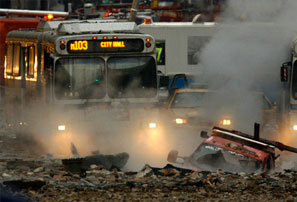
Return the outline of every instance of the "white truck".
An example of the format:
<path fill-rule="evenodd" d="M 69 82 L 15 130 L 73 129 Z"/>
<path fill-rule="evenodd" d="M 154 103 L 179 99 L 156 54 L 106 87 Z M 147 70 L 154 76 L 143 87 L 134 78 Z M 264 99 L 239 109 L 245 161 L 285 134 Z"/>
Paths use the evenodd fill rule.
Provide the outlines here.
<path fill-rule="evenodd" d="M 201 68 L 199 64 L 199 57 L 203 48 L 210 40 L 212 36 L 213 36 L 217 29 L 216 23 L 212 22 L 197 23 L 193 22 L 156 22 L 152 23 L 145 23 L 138 25 L 140 32 L 152 35 L 155 39 L 156 43 L 156 50 L 157 58 L 158 70 L 172 78 L 175 74 L 186 74 L 190 80 L 195 75 L 201 73 Z"/>

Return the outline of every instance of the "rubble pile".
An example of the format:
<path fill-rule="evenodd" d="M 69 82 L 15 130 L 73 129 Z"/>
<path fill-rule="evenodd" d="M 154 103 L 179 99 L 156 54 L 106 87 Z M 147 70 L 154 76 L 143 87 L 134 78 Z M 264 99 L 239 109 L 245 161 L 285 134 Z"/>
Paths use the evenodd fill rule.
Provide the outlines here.
<path fill-rule="evenodd" d="M 2 160 L 0 163 L 0 180 L 1 196 L 20 197 L 27 200 L 29 198 L 33 201 L 105 201 L 109 200 L 118 201 L 141 201 L 145 200 L 150 201 L 190 201 L 194 200 L 213 201 L 227 201 L 231 200 L 236 201 L 297 201 L 297 170 L 286 170 L 267 175 L 263 174 L 229 173 L 225 173 L 219 170 L 215 172 L 195 171 L 181 169 L 168 165 L 161 169 L 151 167 L 147 165 L 138 172 L 124 172 L 117 169 L 108 170 L 99 165 L 91 165 L 85 172 L 75 173 L 68 171 L 63 164 L 61 160 L 50 159 L 30 160 Z"/>
<path fill-rule="evenodd" d="M 233 201 L 286 201 L 297 202 L 297 173 L 296 166 L 270 174 L 225 173 L 219 170 L 215 172 L 195 171 L 173 167 L 169 164 L 162 168 L 156 168 L 146 165 L 139 172 L 124 171 L 123 167 L 130 156 L 126 153 L 122 153 L 110 156 L 97 153 L 90 156 L 70 159 L 56 159 L 51 155 L 45 155 L 41 157 L 41 153 L 35 151 L 41 151 L 32 146 L 29 150 L 27 140 L 18 136 L 8 136 L 0 135 L 0 201 L 4 201 L 8 198 L 12 201 L 128 201 Z"/>

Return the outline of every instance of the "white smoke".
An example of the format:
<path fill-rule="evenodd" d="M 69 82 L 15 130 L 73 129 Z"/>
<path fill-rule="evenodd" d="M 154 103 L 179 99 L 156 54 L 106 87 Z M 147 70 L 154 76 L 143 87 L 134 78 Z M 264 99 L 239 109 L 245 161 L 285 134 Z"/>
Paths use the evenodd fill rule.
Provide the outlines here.
<path fill-rule="evenodd" d="M 229 0 L 225 10 L 218 23 L 219 29 L 210 42 L 203 50 L 200 60 L 204 73 L 199 79 L 209 84 L 210 89 L 214 89 L 219 92 L 219 96 L 210 97 L 208 101 L 209 105 L 209 115 L 215 117 L 223 109 L 232 113 L 237 124 L 234 129 L 253 134 L 253 122 L 261 122 L 262 117 L 261 102 L 256 100 L 253 91 L 262 91 L 274 102 L 279 103 L 281 87 L 280 78 L 280 67 L 282 63 L 290 61 L 291 57 L 291 42 L 297 35 L 297 23 L 296 19 L 297 1 L 293 0 Z M 272 133 L 262 134 L 262 137 L 279 141 L 284 139 L 277 129 Z M 291 142 L 291 146 L 297 146 L 297 143 Z M 274 120 L 273 124 L 269 124 L 275 126 L 278 121 Z M 294 164 L 294 160 L 289 162 Z"/>
<path fill-rule="evenodd" d="M 261 101 L 256 101 L 252 91 L 262 91 L 271 99 L 276 102 L 279 100 L 280 86 L 280 66 L 282 63 L 290 60 L 290 44 L 295 34 L 297 36 L 296 28 L 296 22 L 291 17 L 291 11 L 297 8 L 297 2 L 288 0 L 281 1 L 259 0 L 230 0 L 218 24 L 218 31 L 202 52 L 200 58 L 204 73 L 200 79 L 209 84 L 211 89 L 219 90 L 220 94 L 219 98 L 209 100 L 211 111 L 217 111 L 222 107 L 233 109 L 236 113 L 237 128 L 233 129 L 241 130 L 251 133 L 253 130 L 253 122 L 260 121 L 261 113 Z"/>

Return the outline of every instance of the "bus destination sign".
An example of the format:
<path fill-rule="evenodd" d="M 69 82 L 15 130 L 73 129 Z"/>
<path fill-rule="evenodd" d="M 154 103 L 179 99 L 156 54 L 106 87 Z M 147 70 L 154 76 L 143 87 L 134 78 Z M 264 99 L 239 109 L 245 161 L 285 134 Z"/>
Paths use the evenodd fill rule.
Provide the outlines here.
<path fill-rule="evenodd" d="M 89 53 L 101 53 L 132 52 L 142 52 L 144 48 L 144 41 L 141 39 L 115 39 L 113 40 L 72 40 L 68 41 L 67 46 L 67 51 L 70 53 L 80 53 L 84 52 Z"/>

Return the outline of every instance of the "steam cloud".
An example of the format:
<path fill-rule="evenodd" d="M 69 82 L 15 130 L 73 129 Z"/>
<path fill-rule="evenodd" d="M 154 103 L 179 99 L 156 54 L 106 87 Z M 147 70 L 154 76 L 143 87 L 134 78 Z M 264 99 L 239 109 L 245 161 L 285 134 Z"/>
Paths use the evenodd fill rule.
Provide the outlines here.
<path fill-rule="evenodd" d="M 261 122 L 261 102 L 254 97 L 253 91 L 262 91 L 274 102 L 279 103 L 281 89 L 280 76 L 280 67 L 283 62 L 290 61 L 291 53 L 291 42 L 297 35 L 296 17 L 297 1 L 293 0 L 229 0 L 219 22 L 219 29 L 210 42 L 203 50 L 200 59 L 204 74 L 197 79 L 209 84 L 210 88 L 219 91 L 219 96 L 208 99 L 209 107 L 209 116 L 217 116 L 221 109 L 231 112 L 238 125 L 234 129 L 253 134 L 253 122 Z M 265 138 L 282 141 L 286 138 L 276 130 L 272 133 L 262 134 Z M 297 147 L 297 141 L 293 142 L 283 142 Z M 277 120 L 269 124 L 275 127 L 277 124 Z M 295 154 L 291 155 L 291 160 L 294 160 Z"/>
<path fill-rule="evenodd" d="M 220 96 L 210 100 L 212 111 L 216 111 L 223 106 L 234 110 L 238 124 L 236 129 L 251 133 L 253 130 L 253 123 L 261 120 L 261 102 L 256 100 L 253 91 L 263 91 L 273 102 L 278 102 L 280 95 L 280 66 L 282 63 L 290 60 L 290 47 L 292 39 L 297 33 L 295 28 L 296 22 L 291 16 L 292 12 L 297 8 L 297 2 L 289 0 L 280 1 L 260 0 L 229 0 L 218 26 L 218 31 L 210 42 L 204 49 L 200 59 L 202 68 L 204 72 L 203 76 L 199 79 L 209 84 L 211 89 L 215 89 L 220 92 Z"/>
<path fill-rule="evenodd" d="M 214 117 L 221 113 L 225 113 L 221 109 L 232 113 L 238 122 L 236 129 L 251 134 L 253 130 L 253 123 L 261 120 L 261 103 L 251 91 L 258 90 L 265 92 L 272 100 L 278 102 L 280 93 L 279 70 L 281 64 L 290 60 L 290 43 L 297 34 L 296 18 L 297 0 L 229 0 L 226 9 L 219 23 L 219 29 L 210 42 L 203 50 L 200 57 L 201 64 L 204 74 L 198 80 L 208 83 L 211 89 L 219 90 L 219 97 L 209 97 L 208 115 Z M 165 166 L 168 151 L 174 148 L 187 155 L 202 141 L 196 136 L 186 136 L 187 132 L 175 134 L 171 132 L 166 132 L 165 136 L 147 136 L 139 131 L 123 131 L 117 122 L 111 121 L 108 117 L 109 112 L 96 114 L 91 118 L 90 113 L 96 111 L 95 107 L 86 112 L 92 121 L 97 121 L 98 128 L 102 133 L 98 134 L 93 131 L 76 131 L 79 136 L 61 136 L 56 140 L 52 137 L 44 135 L 45 128 L 34 128 L 36 136 L 46 147 L 47 152 L 53 153 L 64 150 L 67 155 L 62 157 L 71 157 L 70 143 L 73 142 L 81 155 L 88 155 L 93 151 L 98 150 L 104 154 L 123 152 L 129 152 L 128 168 L 134 170 L 140 169 L 146 163 L 151 163 L 155 166 Z M 46 118 L 41 116 L 48 113 L 47 108 L 41 107 L 37 108 L 36 104 L 29 114 L 39 115 L 41 120 L 50 125 L 58 124 L 54 120 L 64 120 L 68 128 L 67 116 L 62 109 L 57 116 Z M 73 113 L 71 119 L 82 115 Z M 108 133 L 101 128 L 110 130 Z"/>

